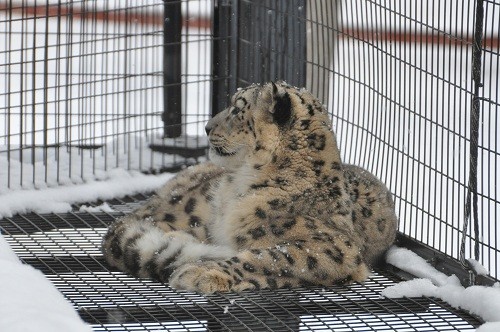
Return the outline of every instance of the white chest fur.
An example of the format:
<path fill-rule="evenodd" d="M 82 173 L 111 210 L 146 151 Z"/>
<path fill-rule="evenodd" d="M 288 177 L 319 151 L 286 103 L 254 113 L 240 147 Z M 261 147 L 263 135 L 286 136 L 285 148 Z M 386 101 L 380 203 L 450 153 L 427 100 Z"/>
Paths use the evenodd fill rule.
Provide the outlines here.
<path fill-rule="evenodd" d="M 251 185 L 256 182 L 256 171 L 251 168 L 243 167 L 236 173 L 225 176 L 214 190 L 213 197 L 214 196 L 211 220 L 209 228 L 212 242 L 216 244 L 229 246 L 234 248 L 234 238 L 235 230 L 238 226 L 240 212 L 242 208 L 241 203 L 242 198 L 246 196 Z"/>

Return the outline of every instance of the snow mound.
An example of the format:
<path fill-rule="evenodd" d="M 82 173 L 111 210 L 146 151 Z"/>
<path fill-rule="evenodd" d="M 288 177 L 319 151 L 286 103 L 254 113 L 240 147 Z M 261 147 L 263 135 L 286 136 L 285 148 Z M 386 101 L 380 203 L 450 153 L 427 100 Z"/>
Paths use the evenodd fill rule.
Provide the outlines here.
<path fill-rule="evenodd" d="M 477 275 L 482 275 L 486 276 L 489 275 L 489 271 L 480 263 L 477 261 L 473 259 L 470 258 L 466 260 L 470 263 L 470 264 L 474 270 Z"/>
<path fill-rule="evenodd" d="M 445 274 L 438 271 L 415 253 L 410 250 L 393 246 L 388 251 L 386 257 L 387 262 L 417 277 L 426 278 L 430 279 L 434 284 L 439 285 L 446 283 L 448 278 Z"/>
<path fill-rule="evenodd" d="M 93 206 L 82 205 L 79 210 L 79 212 L 87 212 L 91 213 L 102 212 L 112 213 L 117 211 L 113 210 L 106 202 L 98 206 L 92 207 Z"/>
<path fill-rule="evenodd" d="M 166 173 L 158 175 L 146 175 L 139 172 L 130 171 L 126 171 L 122 169 L 117 169 L 108 173 L 108 177 L 101 181 L 93 180 L 83 184 L 77 185 L 70 185 L 51 188 L 22 190 L 12 190 L 0 195 L 0 219 L 7 217 L 11 217 L 16 214 L 33 212 L 42 213 L 62 213 L 71 211 L 71 204 L 90 202 L 98 200 L 104 200 L 144 192 L 153 191 L 168 181 L 174 175 Z M 110 212 L 111 209 L 101 206 L 100 211 Z M 97 209 L 92 209 L 94 213 Z"/>
<path fill-rule="evenodd" d="M 52 331 L 90 332 L 91 328 L 82 322 L 75 310 L 64 298 L 60 292 L 47 280 L 41 272 L 27 265 L 21 263 L 1 234 L 0 235 L 0 320 L 0 331 L 18 332 L 31 331 L 45 332 Z"/>
<path fill-rule="evenodd" d="M 429 264 L 422 258 L 409 250 L 393 246 L 388 252 L 387 261 L 391 264 L 420 278 L 408 281 L 405 281 L 389 287 L 382 291 L 382 295 L 390 298 L 413 297 L 418 297 L 423 296 L 439 298 L 456 308 L 465 310 L 480 317 L 487 322 L 500 322 L 500 288 L 497 283 L 497 287 L 471 286 L 466 288 L 461 285 L 459 280 L 455 275 L 447 276 L 437 270 Z M 483 331 L 500 331 L 500 329 L 490 329 L 490 325 L 498 328 L 499 324 L 492 324 L 484 327 Z"/>
<path fill-rule="evenodd" d="M 496 332 L 500 331 L 500 323 L 494 322 L 496 323 L 486 323 L 481 326 L 477 329 L 476 328 L 476 332 Z"/>

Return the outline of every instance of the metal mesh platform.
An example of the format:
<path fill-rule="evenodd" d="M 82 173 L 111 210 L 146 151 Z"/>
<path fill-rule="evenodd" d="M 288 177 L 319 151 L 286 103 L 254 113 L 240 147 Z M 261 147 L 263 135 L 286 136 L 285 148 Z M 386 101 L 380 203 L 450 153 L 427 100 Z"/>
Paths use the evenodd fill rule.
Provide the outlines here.
<path fill-rule="evenodd" d="M 164 284 L 134 278 L 112 269 L 104 262 L 99 249 L 101 239 L 107 227 L 115 218 L 132 209 L 146 199 L 146 194 L 106 202 L 117 212 L 109 213 L 78 212 L 46 215 L 32 214 L 20 215 L 0 221 L 0 228 L 4 236 L 21 260 L 41 270 L 74 306 L 84 320 L 97 331 L 149 331 L 158 329 L 176 331 L 217 331 L 222 330 L 237 331 L 472 331 L 482 322 L 465 312 L 456 310 L 439 300 L 432 298 L 407 298 L 394 300 L 381 297 L 380 291 L 401 280 L 389 267 L 377 269 L 366 283 L 324 288 L 300 288 L 272 291 L 268 290 L 203 296 L 193 293 L 175 291 Z"/>

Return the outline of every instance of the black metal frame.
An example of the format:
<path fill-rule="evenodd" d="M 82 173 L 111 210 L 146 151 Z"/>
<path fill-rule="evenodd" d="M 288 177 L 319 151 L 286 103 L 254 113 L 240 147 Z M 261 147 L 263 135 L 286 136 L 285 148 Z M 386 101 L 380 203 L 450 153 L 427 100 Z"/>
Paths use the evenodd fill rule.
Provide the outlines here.
<path fill-rule="evenodd" d="M 213 74 L 212 90 L 211 117 L 215 116 L 218 112 L 226 107 L 230 94 L 235 88 L 231 86 L 231 78 L 230 76 L 231 70 L 230 66 L 232 54 L 236 52 L 233 48 L 231 36 L 231 32 L 235 33 L 232 28 L 232 22 L 236 20 L 226 19 L 232 17 L 233 7 L 230 0 L 224 1 L 216 1 L 214 10 L 213 25 L 213 29 L 214 37 L 213 41 L 212 76 Z"/>
<path fill-rule="evenodd" d="M 182 132 L 181 124 L 182 124 L 182 89 L 181 71 L 182 65 L 181 61 L 182 57 L 181 43 L 182 25 L 181 1 L 177 0 L 164 0 L 163 47 L 163 106 L 162 120 L 164 123 L 164 137 L 173 138 L 181 136 Z"/>

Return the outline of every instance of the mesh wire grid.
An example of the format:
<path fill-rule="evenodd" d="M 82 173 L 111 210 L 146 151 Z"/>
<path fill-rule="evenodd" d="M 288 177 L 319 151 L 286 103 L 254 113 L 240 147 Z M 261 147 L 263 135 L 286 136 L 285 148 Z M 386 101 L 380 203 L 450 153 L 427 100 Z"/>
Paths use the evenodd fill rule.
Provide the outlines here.
<path fill-rule="evenodd" d="M 213 1 L 176 0 L 172 1 L 42 1 L 20 0 L 16 1 L 0 1 L 0 156 L 2 165 L 0 175 L 0 190 L 24 188 L 58 184 L 102 177 L 102 173 L 117 167 L 147 171 L 192 163 L 204 153 L 205 142 L 203 127 L 209 116 L 211 72 L 211 48 L 212 36 L 211 21 Z M 168 155 L 161 151 L 174 146 L 176 154 Z"/>
<path fill-rule="evenodd" d="M 480 260 L 497 280 L 499 276 L 500 253 L 498 242 L 500 231 L 495 216 L 499 208 L 498 191 L 491 185 L 498 180 L 499 140 L 494 128 L 498 127 L 499 85 L 499 37 L 500 1 L 446 1 L 426 6 L 407 3 L 403 6 L 389 6 L 380 3 L 356 1 L 342 4 L 339 32 L 341 36 L 336 52 L 338 61 L 334 64 L 337 80 L 333 79 L 333 105 L 337 128 L 347 161 L 365 166 L 380 176 L 396 195 L 398 214 L 401 218 L 400 231 L 437 249 L 456 259 L 462 255 Z M 471 206 L 467 199 L 471 193 L 477 203 L 472 208 L 477 223 L 464 230 L 464 223 L 468 222 Z M 467 244 L 461 253 L 460 243 L 463 238 Z M 477 243 L 479 255 L 473 251 Z M 482 34 L 482 40 L 478 40 L 478 32 Z"/>
<path fill-rule="evenodd" d="M 274 291 L 266 290 L 236 294 L 232 293 L 207 296 L 173 290 L 166 285 L 147 280 L 136 279 L 109 268 L 100 254 L 99 245 L 106 228 L 114 219 L 136 207 L 146 199 L 148 194 L 112 200 L 107 203 L 117 212 L 103 213 L 74 212 L 63 214 L 27 214 L 4 219 L 0 224 L 1 232 L 22 261 L 41 270 L 75 307 L 83 319 L 92 326 L 95 331 L 144 331 L 162 329 L 176 331 L 189 330 L 270 331 L 472 331 L 481 323 L 476 318 L 464 312 L 451 308 L 447 304 L 433 298 L 414 298 L 392 299 L 383 298 L 379 293 L 386 287 L 392 285 L 401 279 L 387 269 L 376 269 L 366 283 L 324 288 L 307 288 L 285 289 Z"/>

